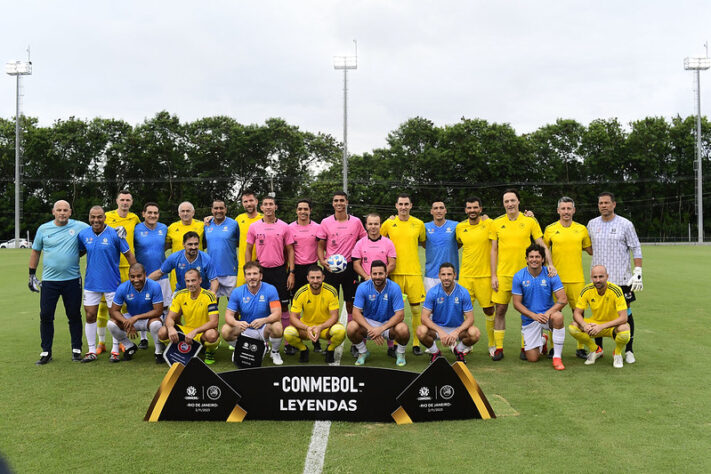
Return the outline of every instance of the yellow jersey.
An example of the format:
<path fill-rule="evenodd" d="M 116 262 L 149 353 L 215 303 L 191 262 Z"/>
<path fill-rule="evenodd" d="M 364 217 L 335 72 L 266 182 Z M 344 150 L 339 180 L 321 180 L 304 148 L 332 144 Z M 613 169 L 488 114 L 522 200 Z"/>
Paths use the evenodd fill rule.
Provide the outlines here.
<path fill-rule="evenodd" d="M 114 229 L 117 227 L 122 226 L 126 231 L 126 239 L 131 251 L 135 256 L 134 243 L 134 231 L 135 227 L 140 221 L 137 215 L 131 212 L 128 213 L 126 217 L 120 217 L 117 210 L 114 210 L 106 212 L 106 224 Z M 127 261 L 125 255 L 121 254 L 119 268 L 127 268 L 130 266 Z"/>
<path fill-rule="evenodd" d="M 521 269 L 526 266 L 525 250 L 534 240 L 539 238 L 543 235 L 539 224 L 536 219 L 526 216 L 520 212 L 515 220 L 510 220 L 506 214 L 494 219 L 489 239 L 498 241 L 498 249 L 497 272 L 497 276 L 513 276 Z"/>
<path fill-rule="evenodd" d="M 491 277 L 491 272 L 490 258 L 491 244 L 490 236 L 493 221 L 491 219 L 481 220 L 477 224 L 471 225 L 468 219 L 457 224 L 455 232 L 457 241 L 462 247 L 462 251 L 460 277 L 468 278 Z"/>
<path fill-rule="evenodd" d="M 211 292 L 201 288 L 200 293 L 196 299 L 192 298 L 189 290 L 185 289 L 178 291 L 173 298 L 170 308 L 171 311 L 182 315 L 182 325 L 192 328 L 197 328 L 209 322 L 211 314 L 219 317 L 217 297 Z"/>
<path fill-rule="evenodd" d="M 422 276 L 422 271 L 419 258 L 418 243 L 426 241 L 426 231 L 424 223 L 420 219 L 410 216 L 407 221 L 401 221 L 398 216 L 394 219 L 388 219 L 382 224 L 380 234 L 387 237 L 394 243 L 397 256 L 395 269 L 393 270 L 392 275 L 407 275 Z"/>
<path fill-rule="evenodd" d="M 560 278 L 563 283 L 579 283 L 585 281 L 582 265 L 581 253 L 583 249 L 591 246 L 591 241 L 586 226 L 573 221 L 569 227 L 565 227 L 558 221 L 546 227 L 543 238 L 545 242 L 550 248 L 554 265 Z"/>
<path fill-rule="evenodd" d="M 589 284 L 584 287 L 576 304 L 576 308 L 584 310 L 589 304 L 592 314 L 590 318 L 585 318 L 586 321 L 598 323 L 602 323 L 611 321 L 619 317 L 619 311 L 627 311 L 627 306 L 622 289 L 617 285 L 608 282 L 606 292 L 601 296 L 593 284 Z"/>
<path fill-rule="evenodd" d="M 301 313 L 301 322 L 308 326 L 312 326 L 323 323 L 330 318 L 330 311 L 339 309 L 339 298 L 338 293 L 333 286 L 323 283 L 320 293 L 316 295 L 313 294 L 308 284 L 300 288 L 296 293 L 293 299 L 291 310 L 294 313 Z"/>
<path fill-rule="evenodd" d="M 254 218 L 250 218 L 246 213 L 239 214 L 235 219 L 238 224 L 239 230 L 239 238 L 238 249 L 239 247 L 238 261 L 243 263 L 240 266 L 240 272 L 243 272 L 242 267 L 244 263 L 244 254 L 248 230 L 252 223 L 256 222 L 263 218 L 262 214 L 258 212 Z M 252 252 L 252 260 L 256 260 L 256 246 L 254 246 Z"/>
<path fill-rule="evenodd" d="M 191 224 L 186 226 L 180 221 L 175 222 L 170 225 L 167 230 L 167 236 L 171 242 L 171 253 L 179 251 L 183 249 L 183 237 L 188 231 L 193 231 L 199 234 L 199 247 L 202 249 L 203 236 L 204 232 L 204 222 L 193 219 Z"/>

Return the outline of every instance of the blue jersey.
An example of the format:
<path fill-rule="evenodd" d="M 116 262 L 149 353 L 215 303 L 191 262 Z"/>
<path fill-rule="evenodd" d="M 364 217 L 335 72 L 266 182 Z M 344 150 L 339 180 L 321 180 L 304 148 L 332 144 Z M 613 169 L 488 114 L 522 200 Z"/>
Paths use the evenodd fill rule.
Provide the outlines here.
<path fill-rule="evenodd" d="M 372 280 L 368 280 L 359 284 L 357 288 L 354 302 L 354 306 L 360 309 L 364 317 L 381 322 L 387 322 L 398 311 L 404 309 L 403 296 L 399 285 L 390 280 L 386 280 L 385 288 L 380 292 L 377 291 Z"/>
<path fill-rule="evenodd" d="M 251 293 L 247 284 L 241 285 L 233 290 L 228 301 L 227 308 L 235 312 L 238 319 L 250 323 L 256 319 L 268 317 L 271 313 L 271 305 L 274 304 L 281 306 L 279 295 L 275 287 L 268 283 L 262 282 L 260 287 L 256 294 Z"/>
<path fill-rule="evenodd" d="M 444 224 L 438 227 L 433 221 L 426 223 L 425 226 L 427 239 L 426 244 L 426 255 L 425 276 L 431 278 L 438 278 L 440 264 L 447 262 L 453 264 L 455 268 L 455 273 L 459 275 L 459 259 L 458 246 L 456 238 L 456 227 L 458 223 L 447 219 Z"/>
<path fill-rule="evenodd" d="M 423 307 L 432 312 L 431 318 L 434 323 L 440 326 L 447 327 L 459 327 L 464 321 L 464 312 L 473 311 L 471 299 L 468 290 L 456 283 L 451 293 L 448 296 L 441 283 L 428 290 Z"/>
<path fill-rule="evenodd" d="M 560 279 L 557 275 L 553 277 L 549 277 L 547 267 L 543 266 L 540 274 L 536 277 L 532 276 L 528 271 L 528 267 L 524 267 L 514 275 L 512 283 L 512 295 L 522 295 L 522 303 L 526 308 L 535 313 L 544 313 L 554 305 L 553 297 L 553 293 L 564 288 Z M 522 326 L 526 326 L 534 320 L 522 314 L 521 314 Z"/>
<path fill-rule="evenodd" d="M 85 223 L 70 219 L 65 226 L 58 226 L 52 221 L 42 224 L 38 229 L 31 249 L 40 252 L 44 251 L 43 262 L 42 279 L 49 281 L 65 281 L 80 278 L 79 255 L 79 244 L 77 236 L 81 230 L 90 227 Z"/>
<path fill-rule="evenodd" d="M 134 233 L 134 242 L 135 256 L 137 261 L 144 265 L 147 275 L 159 269 L 165 260 L 165 244 L 167 232 L 167 226 L 161 223 L 157 223 L 155 229 L 151 230 L 142 222 L 135 226 Z M 168 278 L 169 275 L 165 274 L 161 279 Z"/>
<path fill-rule="evenodd" d="M 120 255 L 127 252 L 131 249 L 125 239 L 119 238 L 115 230 L 107 225 L 100 234 L 96 235 L 91 227 L 86 228 L 79 232 L 78 237 L 80 250 L 85 250 L 87 260 L 84 286 L 85 290 L 97 292 L 114 292 L 121 282 L 119 269 Z"/>
<path fill-rule="evenodd" d="M 199 251 L 195 261 L 189 262 L 185 256 L 185 249 L 170 254 L 161 265 L 160 269 L 162 273 L 166 274 L 175 269 L 176 279 L 176 283 L 175 292 L 186 288 L 185 281 L 185 273 L 189 270 L 194 268 L 200 271 L 202 280 L 201 287 L 208 290 L 210 289 L 210 281 L 217 278 L 209 255 L 205 252 Z"/>
<path fill-rule="evenodd" d="M 220 277 L 225 276 L 236 276 L 238 268 L 237 248 L 239 239 L 239 227 L 236 221 L 226 216 L 224 221 L 219 225 L 215 223 L 214 218 L 210 223 L 204 227 L 204 236 L 207 246 L 207 251 L 210 256 L 215 267 L 216 275 Z"/>
<path fill-rule="evenodd" d="M 146 313 L 152 310 L 154 304 L 163 302 L 162 291 L 160 286 L 157 282 L 150 279 L 146 279 L 143 289 L 139 292 L 134 288 L 130 281 L 123 282 L 117 289 L 114 296 L 113 302 L 120 306 L 126 304 L 127 313 L 132 316 Z"/>

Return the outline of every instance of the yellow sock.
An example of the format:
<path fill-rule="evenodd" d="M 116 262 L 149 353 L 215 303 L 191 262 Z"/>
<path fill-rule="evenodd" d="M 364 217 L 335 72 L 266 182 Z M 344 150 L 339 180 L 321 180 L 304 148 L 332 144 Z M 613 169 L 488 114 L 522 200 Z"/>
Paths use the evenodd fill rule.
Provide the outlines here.
<path fill-rule="evenodd" d="M 344 326 L 340 323 L 336 323 L 330 328 L 329 333 L 330 339 L 330 343 L 327 348 L 328 351 L 333 351 L 337 347 L 342 344 L 345 338 L 346 334 L 346 330 Z"/>
<path fill-rule="evenodd" d="M 306 346 L 302 341 L 299 334 L 297 329 L 293 326 L 289 326 L 284 329 L 284 338 L 288 343 L 296 348 L 301 351 L 306 350 Z"/>
<path fill-rule="evenodd" d="M 416 306 L 411 306 L 412 320 L 413 346 L 419 346 L 420 342 L 416 335 L 416 330 L 421 324 L 421 304 Z"/>
<path fill-rule="evenodd" d="M 630 331 L 629 330 L 623 331 L 617 333 L 614 339 L 616 346 L 614 352 L 615 355 L 620 355 L 624 354 L 626 345 L 630 339 Z"/>
<path fill-rule="evenodd" d="M 521 348 L 523 349 L 525 347 L 523 333 L 521 336 Z"/>
<path fill-rule="evenodd" d="M 206 351 L 214 352 L 219 346 L 219 339 L 216 341 L 211 343 L 209 342 L 204 342 L 203 344 L 205 348 Z"/>
<path fill-rule="evenodd" d="M 489 347 L 495 346 L 494 325 L 494 321 L 495 317 L 492 313 L 492 315 L 485 315 L 486 321 L 486 327 L 488 342 Z"/>
<path fill-rule="evenodd" d="M 589 352 L 595 352 L 598 347 L 592 338 L 586 333 L 582 331 L 575 325 L 571 324 L 568 328 L 570 335 L 576 339 L 579 343 L 588 347 Z"/>
<path fill-rule="evenodd" d="M 505 333 L 505 330 L 494 330 L 494 336 L 496 349 L 503 349 L 503 345 Z"/>

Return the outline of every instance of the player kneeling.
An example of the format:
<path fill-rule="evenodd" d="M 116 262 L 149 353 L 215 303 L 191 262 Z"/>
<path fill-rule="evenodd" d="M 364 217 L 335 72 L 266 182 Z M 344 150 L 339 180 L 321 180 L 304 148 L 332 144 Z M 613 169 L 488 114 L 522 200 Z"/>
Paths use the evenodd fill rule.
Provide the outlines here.
<path fill-rule="evenodd" d="M 442 355 L 435 340 L 439 339 L 447 346 L 455 346 L 453 350 L 457 360 L 466 363 L 465 355 L 480 338 L 480 332 L 474 325 L 473 307 L 468 290 L 455 282 L 456 276 L 454 265 L 447 262 L 440 265 L 438 274 L 440 282 L 427 292 L 422 312 L 422 324 L 417 327 L 417 335 L 419 339 L 428 349 L 431 355 L 430 363 Z"/>
<path fill-rule="evenodd" d="M 597 337 L 612 337 L 616 345 L 613 358 L 613 366 L 618 369 L 623 367 L 623 354 L 627 343 L 630 338 L 630 327 L 627 321 L 627 304 L 622 289 L 618 286 L 608 282 L 608 274 L 606 268 L 602 265 L 596 265 L 591 270 L 592 284 L 585 286 L 576 304 L 574 315 L 574 322 L 569 327 L 570 334 L 577 340 L 588 347 L 589 351 L 585 365 L 592 365 L 603 353 L 602 349 L 593 340 Z M 589 305 L 592 313 L 590 318 L 584 318 L 584 311 Z"/>
<path fill-rule="evenodd" d="M 222 338 L 233 346 L 238 337 L 243 334 L 248 337 L 271 343 L 271 358 L 274 365 L 282 365 L 283 361 L 279 353 L 283 331 L 281 321 L 282 312 L 280 299 L 276 288 L 272 285 L 262 281 L 263 276 L 261 266 L 253 261 L 244 264 L 244 275 L 246 283 L 234 289 L 230 296 L 225 314 L 225 322 L 221 331 Z"/>
<path fill-rule="evenodd" d="M 527 266 L 517 272 L 514 276 L 512 282 L 512 296 L 514 308 L 521 313 L 522 329 L 522 334 L 526 359 L 530 362 L 537 362 L 541 353 L 547 354 L 547 335 L 543 335 L 543 330 L 551 330 L 553 339 L 553 359 L 552 364 L 555 370 L 565 370 L 561 356 L 565 337 L 564 320 L 561 310 L 568 304 L 564 286 L 558 276 L 549 276 L 548 268 L 543 265 L 545 254 L 545 248 L 535 243 L 526 248 L 526 258 Z M 555 293 L 556 301 L 552 300 Z"/>
<path fill-rule="evenodd" d="M 200 271 L 196 269 L 187 270 L 184 276 L 186 288 L 176 292 L 165 320 L 165 326 L 161 327 L 158 335 L 161 342 L 165 344 L 169 342 L 177 343 L 179 340 L 178 329 L 184 334 L 186 343 L 191 344 L 193 340 L 200 342 L 205 346 L 205 363 L 212 365 L 215 361 L 215 352 L 219 344 L 219 335 L 217 331 L 219 316 L 217 299 L 214 293 L 201 287 L 202 281 Z M 183 324 L 179 324 L 182 318 Z"/>
<path fill-rule="evenodd" d="M 284 338 L 291 345 L 297 348 L 300 352 L 299 362 L 309 362 L 309 349 L 302 341 L 309 340 L 316 344 L 321 339 L 330 340 L 325 356 L 325 363 L 335 363 L 334 350 L 343 343 L 347 331 L 342 324 L 338 323 L 339 297 L 334 287 L 324 283 L 324 270 L 315 264 L 307 269 L 307 278 L 308 284 L 298 289 L 293 299 L 290 314 L 290 321 L 291 325 L 284 330 Z"/>
<path fill-rule="evenodd" d="M 367 350 L 365 340 L 370 339 L 382 346 L 389 339 L 398 342 L 396 366 L 406 366 L 405 349 L 410 337 L 409 329 L 404 322 L 404 305 L 402 292 L 399 286 L 392 281 L 387 279 L 387 266 L 382 260 L 376 260 L 371 263 L 370 275 L 371 279 L 360 283 L 356 291 L 353 312 L 353 320 L 348 323 L 347 332 L 349 340 L 357 347 L 358 355 L 355 365 L 363 365 L 370 354 Z"/>
<path fill-rule="evenodd" d="M 113 338 L 113 345 L 109 362 L 119 362 L 119 345 L 123 343 L 125 350 L 123 360 L 131 360 L 138 347 L 128 339 L 137 337 L 137 331 L 150 331 L 154 341 L 157 362 L 162 363 L 162 350 L 158 332 L 162 326 L 163 299 L 161 285 L 155 281 L 146 278 L 145 267 L 140 263 L 135 263 L 130 266 L 128 274 L 130 280 L 120 284 L 115 293 L 112 304 L 109 310 L 110 320 L 107 326 Z M 122 314 L 121 309 L 125 303 L 127 312 Z"/>

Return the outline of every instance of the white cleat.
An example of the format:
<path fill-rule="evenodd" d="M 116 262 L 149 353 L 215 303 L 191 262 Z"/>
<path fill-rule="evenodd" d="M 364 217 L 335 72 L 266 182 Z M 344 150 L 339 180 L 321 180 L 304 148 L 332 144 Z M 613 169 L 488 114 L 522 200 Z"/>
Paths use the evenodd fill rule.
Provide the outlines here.
<path fill-rule="evenodd" d="M 279 352 L 277 352 L 271 351 L 270 354 L 273 364 L 278 366 L 283 365 L 283 361 Z"/>
<path fill-rule="evenodd" d="M 621 354 L 617 355 L 614 355 L 613 358 L 613 367 L 616 368 L 623 368 L 623 358 Z"/>
<path fill-rule="evenodd" d="M 489 346 L 488 349 L 490 357 L 493 357 L 495 352 L 496 348 L 495 346 Z"/>
<path fill-rule="evenodd" d="M 625 354 L 625 362 L 628 364 L 634 364 L 636 361 L 636 359 L 633 352 L 629 351 L 628 350 Z"/>
<path fill-rule="evenodd" d="M 604 355 L 602 350 L 597 350 L 599 351 L 591 352 L 589 353 L 585 362 L 585 365 L 591 365 L 595 364 L 596 360 Z"/>

